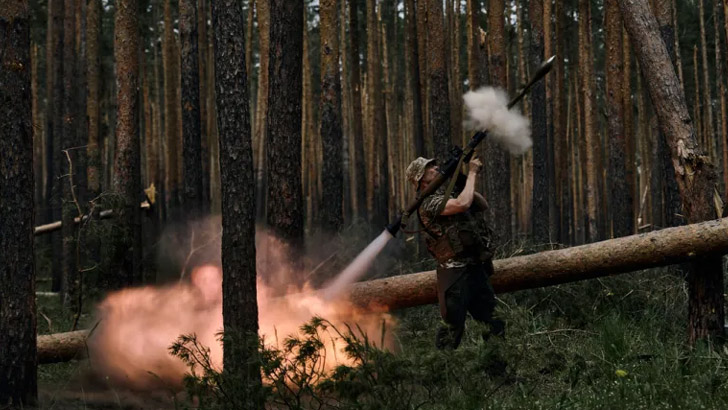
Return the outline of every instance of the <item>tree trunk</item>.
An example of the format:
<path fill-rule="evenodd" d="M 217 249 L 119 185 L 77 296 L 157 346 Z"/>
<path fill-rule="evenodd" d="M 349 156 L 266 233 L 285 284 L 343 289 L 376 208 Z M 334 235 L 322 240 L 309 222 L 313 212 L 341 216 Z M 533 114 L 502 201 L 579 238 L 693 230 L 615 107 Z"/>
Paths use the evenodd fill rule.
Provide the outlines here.
<path fill-rule="evenodd" d="M 368 206 L 368 213 L 372 224 L 376 226 L 384 226 L 388 221 L 388 179 L 387 132 L 386 114 L 383 98 L 381 62 L 383 56 L 380 52 L 380 35 L 377 22 L 376 0 L 366 0 L 367 32 L 367 80 L 368 86 L 367 97 L 369 101 L 368 119 L 369 123 L 369 138 L 372 144 L 369 148 L 369 158 L 367 162 L 373 167 L 368 172 L 367 186 Z"/>
<path fill-rule="evenodd" d="M 336 233 L 340 230 L 343 224 L 342 206 L 343 202 L 342 153 L 341 102 L 341 87 L 339 63 L 338 17 L 336 0 L 322 0 L 319 7 L 320 18 L 321 54 L 321 92 L 320 113 L 321 117 L 320 132 L 322 142 L 323 156 L 322 174 L 323 182 L 322 205 L 320 221 L 325 232 Z"/>
<path fill-rule="evenodd" d="M 598 137 L 596 127 L 596 103 L 594 93 L 595 88 L 593 70 L 593 56 L 590 46 L 592 39 L 589 22 L 590 18 L 579 18 L 579 58 L 581 85 L 584 101 L 584 134 L 585 154 L 584 162 L 586 177 L 586 206 L 587 238 L 590 243 L 599 240 L 598 221 L 598 208 L 599 198 L 597 175 Z M 589 0 L 579 0 L 579 16 L 591 16 Z"/>
<path fill-rule="evenodd" d="M 352 136 L 354 156 L 352 160 L 354 161 L 354 171 L 357 183 L 356 188 L 356 201 L 358 212 L 358 217 L 364 220 L 367 220 L 367 176 L 363 129 L 362 120 L 363 116 L 361 100 L 361 94 L 362 84 L 360 70 L 359 27 L 359 0 L 348 0 L 350 10 L 349 13 L 349 36 L 350 40 L 349 55 L 348 59 L 351 69 L 352 109 Z"/>
<path fill-rule="evenodd" d="M 75 38 L 76 0 L 65 0 L 64 9 L 63 79 L 63 117 L 61 151 L 61 167 L 64 176 L 60 178 L 62 198 L 62 220 L 64 224 L 61 231 L 62 241 L 62 271 L 60 295 L 62 304 L 67 307 L 78 295 L 78 274 L 76 241 L 73 218 L 79 215 L 76 206 L 79 206 L 74 188 L 77 182 L 74 168 L 78 165 L 75 147 L 79 146 L 77 139 L 78 117 L 76 92 L 77 82 Z"/>
<path fill-rule="evenodd" d="M 704 122 L 703 129 L 704 137 L 706 144 L 703 148 L 711 155 L 711 160 L 715 157 L 717 140 L 714 134 L 714 128 L 712 102 L 711 84 L 709 79 L 708 50 L 705 25 L 705 13 L 704 0 L 699 0 L 699 11 L 700 43 L 703 80 L 703 98 L 701 106 L 701 110 L 704 114 L 703 118 Z"/>
<path fill-rule="evenodd" d="M 684 214 L 690 223 L 712 219 L 717 211 L 714 207 L 716 174 L 712 164 L 700 151 L 695 138 L 695 133 L 679 83 L 666 48 L 658 32 L 657 23 L 650 11 L 646 0 L 620 0 L 619 4 L 626 27 L 645 76 L 650 79 L 647 83 L 660 125 L 671 151 L 676 179 L 682 200 Z M 708 337 L 720 338 L 724 337 L 723 284 L 722 259 L 719 253 L 717 256 L 705 257 L 694 263 L 692 272 L 688 275 L 689 301 L 689 338 L 691 342 Z"/>
<path fill-rule="evenodd" d="M 677 263 L 720 255 L 728 251 L 728 220 L 718 220 L 625 237 L 569 248 L 498 260 L 494 261 L 494 273 L 491 278 L 494 290 L 499 293 L 549 286 Z M 434 303 L 437 299 L 435 270 L 356 283 L 350 287 L 347 295 L 352 304 L 364 307 L 377 306 L 392 310 Z"/>
<path fill-rule="evenodd" d="M 39 74 L 39 64 L 40 60 L 39 47 L 36 43 L 31 42 L 31 106 L 32 108 L 31 121 L 34 127 L 33 142 L 33 156 L 34 194 L 34 203 L 37 205 L 34 210 L 36 220 L 41 220 L 41 215 L 40 211 L 43 200 L 44 191 L 43 187 L 45 174 L 44 170 L 43 141 L 43 124 L 39 101 L 39 85 L 40 81 Z"/>
<path fill-rule="evenodd" d="M 266 182 L 267 176 L 265 171 L 266 167 L 265 148 L 268 140 L 267 131 L 267 122 L 266 118 L 268 110 L 269 76 L 268 75 L 269 71 L 270 39 L 270 10 L 268 1 L 257 1 L 257 15 L 259 31 L 259 38 L 260 60 L 258 78 L 258 86 L 255 127 L 253 140 L 254 146 L 254 162 L 256 169 L 256 200 L 257 218 L 262 219 L 265 217 Z"/>
<path fill-rule="evenodd" d="M 88 0 L 86 32 L 86 55 L 87 99 L 86 112 L 88 124 L 87 161 L 87 186 L 89 198 L 95 198 L 101 193 L 100 186 L 101 173 L 100 164 L 100 109 L 99 105 L 100 91 L 100 45 L 101 23 L 101 2 L 97 0 Z"/>
<path fill-rule="evenodd" d="M 65 362 L 75 359 L 79 359 L 85 356 L 87 348 L 86 341 L 89 334 L 89 330 L 80 330 L 76 331 L 43 335 L 38 335 L 37 340 L 38 364 L 47 364 Z"/>
<path fill-rule="evenodd" d="M 506 243 L 511 237 L 511 211 L 510 200 L 511 196 L 510 181 L 510 156 L 505 150 L 493 143 L 486 143 L 485 148 L 485 157 L 483 158 L 485 166 L 486 196 L 490 203 L 491 209 L 488 219 L 489 225 L 494 231 L 494 241 L 498 244 Z M 490 85 L 507 89 L 507 60 L 505 47 L 506 43 L 505 34 L 505 18 L 504 13 L 505 5 L 503 0 L 489 0 L 488 6 L 488 18 L 489 62 L 488 67 L 491 76 Z"/>
<path fill-rule="evenodd" d="M 428 0 L 427 7 L 428 12 L 427 21 L 427 66 L 429 90 L 429 116 L 428 121 L 429 131 L 434 143 L 435 157 L 441 161 L 447 158 L 451 144 L 450 107 L 449 101 L 448 76 L 446 61 L 447 57 L 445 37 L 446 33 L 443 26 L 443 2 L 439 0 Z"/>
<path fill-rule="evenodd" d="M 178 147 L 180 143 L 179 122 L 177 102 L 177 92 L 180 87 L 178 75 L 178 63 L 175 51 L 176 45 L 171 6 L 171 0 L 164 0 L 164 31 L 162 40 L 164 81 L 164 122 L 166 147 L 165 151 L 165 195 L 164 204 L 168 218 L 173 220 L 177 219 L 177 215 L 179 200 L 179 168 Z"/>
<path fill-rule="evenodd" d="M 418 35 L 417 39 L 419 75 L 421 83 L 419 91 L 422 111 L 421 116 L 423 122 L 428 121 L 429 115 L 429 80 L 427 66 L 428 42 L 428 30 L 427 26 L 428 18 L 428 0 L 416 0 L 416 9 L 415 14 L 417 30 Z M 432 156 L 434 151 L 432 137 L 428 126 L 423 126 L 423 134 L 427 156 Z"/>
<path fill-rule="evenodd" d="M 31 113 L 30 9 L 27 1 L 0 4 L 0 101 L 0 164 L 0 220 L 2 224 L 0 236 L 0 317 L 0 407 L 22 408 L 35 406 L 37 395 L 37 373 L 34 247 L 32 228 L 34 224 L 33 167 L 33 129 Z"/>
<path fill-rule="evenodd" d="M 222 189 L 222 217 L 223 233 L 222 242 L 224 353 L 224 374 L 229 376 L 231 380 L 242 380 L 250 391 L 239 392 L 235 395 L 248 393 L 245 402 L 237 404 L 246 409 L 255 409 L 263 407 L 257 393 L 261 386 L 259 361 L 253 359 L 258 355 L 258 315 L 256 289 L 255 212 L 255 188 L 249 106 L 248 82 L 245 67 L 243 16 L 239 2 L 232 0 L 212 1 L 212 11 L 214 34 L 216 96 L 218 121 L 220 133 L 220 162 Z M 272 90 L 282 93 L 276 80 L 282 74 L 285 80 L 291 78 L 271 68 Z M 278 21 L 280 3 L 271 2 L 272 21 Z M 280 34 L 273 29 L 271 37 L 274 45 L 273 50 L 280 46 Z M 301 34 L 300 25 L 292 31 L 297 34 L 289 38 L 295 38 Z M 276 67 L 279 56 L 272 55 L 272 67 Z M 299 21 L 303 14 L 299 7 L 297 13 Z M 275 117 L 283 123 L 287 123 L 291 120 Z M 273 136 L 277 131 L 275 125 L 270 128 Z M 291 20 L 281 21 L 296 26 Z M 295 146 L 285 152 L 296 151 Z M 290 18 L 295 20 L 296 16 L 292 14 Z M 300 65 L 300 51 L 297 55 Z"/>
<path fill-rule="evenodd" d="M 198 37 L 196 40 L 198 45 L 199 51 L 198 63 L 199 67 L 199 100 L 200 114 L 201 146 L 202 198 L 202 211 L 209 214 L 211 209 L 210 198 L 210 152 L 208 128 L 207 124 L 208 120 L 207 107 L 208 95 L 207 74 L 208 70 L 207 65 L 209 51 L 207 29 L 207 8 L 205 0 L 199 0 L 197 3 L 197 17 Z"/>
<path fill-rule="evenodd" d="M 564 28 L 565 15 L 563 2 L 556 1 L 554 7 L 554 46 L 556 58 L 553 77 L 550 83 L 553 88 L 553 130 L 555 154 L 556 205 L 559 209 L 557 218 L 560 222 L 559 231 L 556 237 L 559 242 L 568 243 L 569 237 L 569 222 L 571 218 L 569 194 L 569 153 L 567 149 L 567 114 L 565 110 L 568 91 L 568 82 L 565 86 L 564 73 L 564 59 L 557 56 L 565 56 L 565 42 L 566 32 Z"/>
<path fill-rule="evenodd" d="M 183 148 L 183 169 L 184 209 L 188 218 L 193 219 L 201 215 L 203 198 L 202 189 L 201 131 L 200 118 L 199 73 L 198 39 L 197 28 L 197 11 L 196 2 L 192 0 L 179 0 L 179 26 L 181 45 L 181 77 Z"/>
<path fill-rule="evenodd" d="M 623 59 L 622 52 L 622 25 L 620 13 L 616 0 L 607 0 L 606 7 L 605 27 L 606 37 L 606 59 L 605 57 L 607 123 L 609 147 L 608 185 L 610 194 L 609 203 L 612 237 L 620 237 L 630 235 L 633 231 L 632 198 L 626 175 L 626 162 L 625 157 L 626 145 L 624 129 L 624 107 L 623 103 L 622 66 Z"/>
<path fill-rule="evenodd" d="M 112 191 L 118 196 L 116 206 L 118 214 L 117 221 L 118 232 L 114 239 L 112 266 L 118 272 L 112 286 L 121 287 L 141 282 L 141 221 L 138 197 L 141 193 L 140 178 L 140 141 L 138 124 L 138 74 L 139 70 L 138 51 L 138 3 L 134 0 L 121 0 L 116 3 L 116 10 L 114 34 L 114 56 L 116 63 L 117 113 L 116 134 L 116 142 Z"/>
<path fill-rule="evenodd" d="M 412 112 L 410 121 L 412 138 L 414 145 L 415 154 L 417 157 L 426 156 L 424 129 L 422 114 L 421 88 L 418 45 L 417 16 L 417 10 L 415 4 L 415 0 L 405 0 L 405 40 L 407 72 L 407 78 L 408 80 L 407 89 L 410 94 Z"/>
<path fill-rule="evenodd" d="M 302 90 L 303 16 L 303 3 L 280 0 L 271 0 L 270 5 L 270 35 L 268 111 L 267 117 L 268 139 L 266 148 L 267 154 L 268 177 L 267 208 L 267 222 L 273 233 L 290 246 L 294 252 L 300 251 L 303 244 L 303 204 L 301 194 L 301 94 Z M 294 265 L 298 257 L 292 254 Z"/>
<path fill-rule="evenodd" d="M 532 215 L 533 239 L 536 244 L 545 244 L 551 242 L 549 203 L 549 179 L 548 153 L 549 149 L 547 127 L 547 114 L 545 81 L 538 81 L 531 90 L 531 117 L 532 137 L 534 142 L 533 151 L 533 180 Z M 543 59 L 544 51 L 543 0 L 531 0 L 529 4 L 529 15 L 531 31 L 529 59 L 534 71 L 538 68 Z"/>

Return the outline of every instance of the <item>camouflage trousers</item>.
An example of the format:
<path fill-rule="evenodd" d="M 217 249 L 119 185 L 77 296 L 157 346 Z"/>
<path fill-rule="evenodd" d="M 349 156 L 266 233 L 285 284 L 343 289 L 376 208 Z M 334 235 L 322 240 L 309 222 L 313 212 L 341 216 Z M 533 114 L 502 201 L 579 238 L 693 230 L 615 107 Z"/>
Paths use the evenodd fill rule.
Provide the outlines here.
<path fill-rule="evenodd" d="M 494 291 L 490 282 L 490 277 L 493 272 L 492 260 L 484 263 L 455 268 L 438 268 L 437 272 L 438 282 L 438 294 L 440 305 L 441 315 L 445 323 L 438 331 L 435 344 L 438 349 L 457 348 L 461 341 L 464 331 L 468 311 L 475 320 L 487 325 L 491 330 L 482 334 L 484 341 L 492 334 L 502 336 L 505 332 L 504 322 L 493 316 L 496 303 Z"/>

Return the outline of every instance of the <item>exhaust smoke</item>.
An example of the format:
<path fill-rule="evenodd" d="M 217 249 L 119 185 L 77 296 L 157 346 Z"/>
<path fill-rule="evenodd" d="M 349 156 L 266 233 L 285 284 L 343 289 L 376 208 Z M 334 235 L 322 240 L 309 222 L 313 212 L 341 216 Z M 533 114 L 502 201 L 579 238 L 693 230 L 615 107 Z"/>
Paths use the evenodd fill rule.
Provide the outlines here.
<path fill-rule="evenodd" d="M 488 130 L 490 138 L 500 144 L 512 154 L 517 155 L 525 153 L 532 145 L 530 125 L 530 121 L 516 109 L 507 110 L 508 98 L 505 92 L 501 89 L 493 87 L 484 87 L 474 91 L 470 91 L 464 94 L 463 98 L 468 111 L 468 119 L 464 121 L 465 126 L 472 131 Z"/>

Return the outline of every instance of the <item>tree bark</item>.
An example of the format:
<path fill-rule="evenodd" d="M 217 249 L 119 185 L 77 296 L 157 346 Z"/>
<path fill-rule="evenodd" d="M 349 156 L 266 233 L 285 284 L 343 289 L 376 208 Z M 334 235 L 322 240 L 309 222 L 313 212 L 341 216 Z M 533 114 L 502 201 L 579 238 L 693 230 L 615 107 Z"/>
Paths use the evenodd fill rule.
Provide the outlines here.
<path fill-rule="evenodd" d="M 593 69 L 593 54 L 591 50 L 592 36 L 589 23 L 590 17 L 585 18 L 579 18 L 579 58 L 581 85 L 584 101 L 584 133 L 585 155 L 584 162 L 586 177 L 586 205 L 587 239 L 590 243 L 599 240 L 598 221 L 598 213 L 599 193 L 597 177 L 597 171 L 598 137 L 596 127 L 596 103 L 594 94 L 595 88 Z M 591 8 L 588 0 L 579 0 L 579 16 L 591 16 Z"/>
<path fill-rule="evenodd" d="M 61 151 L 61 168 L 64 174 L 60 179 L 62 198 L 62 221 L 65 222 L 61 230 L 62 242 L 62 270 L 60 296 L 62 305 L 67 306 L 76 298 L 79 289 L 78 276 L 77 255 L 76 248 L 77 244 L 74 229 L 73 218 L 78 215 L 77 209 L 78 203 L 74 187 L 77 183 L 75 169 L 78 164 L 77 147 L 81 145 L 77 140 L 78 116 L 76 92 L 77 82 L 77 61 L 75 41 L 76 0 L 65 0 L 64 9 L 63 79 L 63 117 Z"/>
<path fill-rule="evenodd" d="M 64 362 L 85 357 L 86 351 L 86 341 L 89 334 L 89 330 L 80 330 L 76 331 L 43 335 L 38 335 L 37 340 L 38 364 L 47 364 Z"/>
<path fill-rule="evenodd" d="M 138 74 L 139 70 L 138 49 L 138 2 L 134 0 L 121 0 L 116 3 L 116 10 L 114 34 L 114 56 L 116 63 L 117 112 L 116 141 L 112 189 L 116 197 L 116 208 L 118 213 L 117 224 L 118 231 L 114 239 L 112 265 L 118 272 L 111 286 L 120 287 L 141 282 L 141 218 L 138 197 L 141 193 L 140 178 L 140 150 L 138 92 Z"/>
<path fill-rule="evenodd" d="M 498 294 L 521 290 L 555 285 L 667 265 L 721 255 L 728 251 L 728 220 L 715 220 L 698 224 L 665 229 L 644 234 L 629 236 L 575 247 L 494 261 L 494 273 L 491 277 L 493 288 Z M 356 283 L 351 286 L 347 296 L 352 303 L 359 306 L 381 308 L 392 310 L 434 303 L 437 299 L 435 270 Z"/>
<path fill-rule="evenodd" d="M 211 175 L 210 162 L 210 146 L 209 142 L 207 105 L 209 89 L 207 82 L 208 70 L 207 65 L 209 50 L 208 44 L 207 23 L 207 5 L 206 0 L 199 0 L 197 3 L 197 28 L 198 38 L 196 39 L 199 51 L 198 55 L 199 75 L 199 98 L 200 114 L 201 146 L 202 198 L 202 211 L 209 214 L 211 209 L 210 198 L 210 179 Z"/>
<path fill-rule="evenodd" d="M 320 221 L 325 232 L 336 233 L 340 230 L 343 224 L 343 215 L 342 211 L 343 197 L 342 144 L 341 109 L 341 83 L 340 79 L 337 0 L 321 0 L 319 8 L 320 17 L 321 55 L 321 71 L 320 132 L 322 143 L 323 155 L 322 176 L 323 180 L 322 205 Z"/>
<path fill-rule="evenodd" d="M 494 230 L 494 242 L 500 244 L 511 239 L 511 211 L 510 200 L 511 196 L 510 181 L 510 157 L 507 151 L 492 143 L 487 143 L 485 147 L 485 155 L 484 162 L 485 166 L 486 196 L 490 202 L 491 210 L 488 218 L 489 226 Z M 507 60 L 505 46 L 505 18 L 504 13 L 505 5 L 503 0 L 489 0 L 488 6 L 488 25 L 489 57 L 490 85 L 507 89 Z"/>
<path fill-rule="evenodd" d="M 167 217 L 173 220 L 177 219 L 177 214 L 179 202 L 179 161 L 178 154 L 180 141 L 177 91 L 181 88 L 178 75 L 179 67 L 179 62 L 176 58 L 176 42 L 173 30 L 173 22 L 171 6 L 171 0 L 164 0 L 164 29 L 162 41 L 162 47 L 164 87 L 164 122 L 166 146 L 165 155 L 165 205 Z"/>
<path fill-rule="evenodd" d="M 243 380 L 252 391 L 239 393 L 256 393 L 261 385 L 259 362 L 253 359 L 258 355 L 258 315 L 256 289 L 255 212 L 255 193 L 248 85 L 245 62 L 243 15 L 239 2 L 232 0 L 212 1 L 212 10 L 214 34 L 215 76 L 217 111 L 220 136 L 220 162 L 222 189 L 222 219 L 223 231 L 222 244 L 224 352 L 224 373 L 233 380 Z M 243 407 L 247 409 L 261 408 L 260 395 L 248 394 Z M 272 35 L 274 50 L 280 46 L 279 34 L 274 31 Z M 271 3 L 272 16 L 277 16 L 281 4 Z M 278 62 L 277 57 L 272 57 L 274 67 Z M 299 7 L 299 19 L 303 15 Z"/>
<path fill-rule="evenodd" d="M 533 149 L 533 179 L 532 216 L 533 239 L 536 244 L 545 244 L 551 242 L 549 202 L 550 191 L 549 179 L 549 152 L 547 121 L 546 90 L 545 81 L 538 81 L 531 90 L 531 117 L 532 137 L 534 142 Z M 543 0 L 531 0 L 529 4 L 529 17 L 531 29 L 529 60 L 534 71 L 539 67 L 543 60 L 544 50 Z"/>
<path fill-rule="evenodd" d="M 418 47 L 417 16 L 417 10 L 415 4 L 415 0 L 405 0 L 405 7 L 406 31 L 405 29 L 407 57 L 408 90 L 411 95 L 412 117 L 410 122 L 411 126 L 411 130 L 416 156 L 426 156 L 425 141 L 422 114 L 421 88 Z"/>
<path fill-rule="evenodd" d="M 428 0 L 427 7 L 428 12 L 427 21 L 427 66 L 429 90 L 429 116 L 428 121 L 429 131 L 434 143 L 435 157 L 442 161 L 447 158 L 451 145 L 450 106 L 449 102 L 448 75 L 446 63 L 447 55 L 445 38 L 446 34 L 443 25 L 443 2 L 439 0 Z"/>
<path fill-rule="evenodd" d="M 101 20 L 101 2 L 97 0 L 88 0 L 86 32 L 87 51 L 86 55 L 87 99 L 86 112 L 88 124 L 87 161 L 87 185 L 89 198 L 96 198 L 100 193 L 100 121 L 100 109 L 99 105 L 100 91 L 100 48 Z"/>
<path fill-rule="evenodd" d="M 259 30 L 259 37 L 260 61 L 259 65 L 255 128 L 253 137 L 254 151 L 254 165 L 256 169 L 256 201 L 257 217 L 261 219 L 265 217 L 266 205 L 265 207 L 266 181 L 266 167 L 265 148 L 268 139 L 267 134 L 267 124 L 266 117 L 268 110 L 268 102 L 269 84 L 268 75 L 269 71 L 270 39 L 270 10 L 268 1 L 257 1 L 257 18 Z"/>
<path fill-rule="evenodd" d="M 676 179 L 682 200 L 684 215 L 690 223 L 712 219 L 717 214 L 714 205 L 717 176 L 708 158 L 702 155 L 695 138 L 695 133 L 678 79 L 666 48 L 659 34 L 655 17 L 651 14 L 646 0 L 620 0 L 619 3 L 625 25 L 645 76 L 651 79 L 647 83 L 661 129 L 670 147 Z M 703 258 L 695 262 L 688 276 L 689 300 L 689 338 L 690 342 L 709 337 L 722 339 L 724 335 L 723 286 L 722 257 L 718 255 Z"/>
<path fill-rule="evenodd" d="M 303 3 L 280 0 L 271 0 L 270 5 L 270 35 L 268 111 L 267 117 L 268 139 L 266 148 L 268 169 L 267 222 L 273 233 L 288 244 L 294 252 L 300 251 L 303 244 L 303 205 L 301 193 L 301 125 L 302 105 L 301 98 L 302 88 L 303 18 Z M 292 255 L 296 264 L 297 256 Z"/>
<path fill-rule="evenodd" d="M 626 177 L 626 162 L 625 157 L 626 145 L 624 129 L 624 106 L 622 102 L 622 63 L 623 59 L 622 50 L 622 25 L 620 13 L 616 0 L 607 0 L 606 7 L 605 27 L 606 37 L 606 99 L 609 152 L 608 182 L 610 197 L 609 206 L 613 237 L 627 236 L 633 232 L 632 197 Z"/>
<path fill-rule="evenodd" d="M 33 132 L 31 117 L 30 9 L 27 0 L 0 4 L 0 92 L 0 157 L 0 220 L 2 224 L 0 230 L 0 323 L 0 407 L 22 408 L 35 406 L 37 395 L 37 373 L 34 247 L 32 229 L 34 225 Z"/>
<path fill-rule="evenodd" d="M 183 173 L 184 207 L 187 217 L 191 219 L 201 216 L 203 204 L 202 181 L 201 135 L 200 112 L 198 37 L 197 32 L 197 7 L 194 0 L 179 0 L 179 26 L 181 46 L 181 84 L 182 106 L 183 152 Z"/>
<path fill-rule="evenodd" d="M 348 58 L 351 69 L 352 107 L 353 110 L 352 117 L 353 124 L 352 129 L 352 137 L 354 148 L 354 156 L 353 158 L 357 184 L 356 189 L 356 202 L 358 210 L 358 217 L 364 220 L 368 219 L 367 208 L 367 184 L 366 153 L 364 147 L 364 142 L 363 125 L 362 121 L 363 115 L 361 99 L 362 82 L 360 72 L 359 25 L 359 0 L 348 0 L 350 9 L 349 14 L 349 31 L 350 45 Z"/>
<path fill-rule="evenodd" d="M 704 0 L 699 0 L 699 11 L 700 43 L 702 71 L 703 77 L 703 98 L 701 108 L 704 113 L 703 120 L 704 120 L 703 131 L 706 144 L 704 148 L 709 154 L 712 159 L 717 151 L 717 139 L 714 134 L 714 129 L 711 85 L 709 75 L 708 57 L 707 56 L 708 50 L 705 25 L 705 13 Z"/>

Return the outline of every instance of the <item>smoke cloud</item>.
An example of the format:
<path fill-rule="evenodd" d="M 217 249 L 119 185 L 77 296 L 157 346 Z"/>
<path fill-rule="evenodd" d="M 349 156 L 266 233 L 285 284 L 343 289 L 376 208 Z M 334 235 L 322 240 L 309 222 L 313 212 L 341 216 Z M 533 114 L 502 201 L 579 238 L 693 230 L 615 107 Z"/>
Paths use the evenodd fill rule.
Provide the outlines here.
<path fill-rule="evenodd" d="M 507 110 L 508 97 L 502 89 L 491 87 L 484 87 L 474 91 L 469 91 L 462 97 L 468 110 L 468 119 L 464 122 L 466 127 L 473 131 L 489 130 L 489 138 L 500 144 L 512 154 L 517 155 L 525 153 L 532 145 L 530 121 L 515 109 Z"/>

